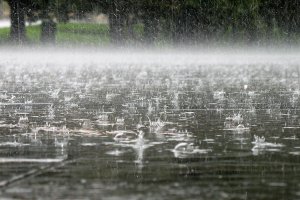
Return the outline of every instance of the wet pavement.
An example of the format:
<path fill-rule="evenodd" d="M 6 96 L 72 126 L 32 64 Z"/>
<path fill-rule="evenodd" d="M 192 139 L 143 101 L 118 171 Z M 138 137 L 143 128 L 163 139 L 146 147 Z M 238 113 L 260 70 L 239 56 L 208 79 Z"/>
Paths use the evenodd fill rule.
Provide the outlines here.
<path fill-rule="evenodd" d="M 128 65 L 114 64 L 100 66 L 96 65 L 60 68 L 44 66 L 30 68 L 20 65 L 9 65 L 0 67 L 0 194 L 2 199 L 300 199 L 299 173 L 300 169 L 300 147 L 299 134 L 300 129 L 299 108 L 300 104 L 299 65 L 259 63 L 254 65 L 236 64 L 208 64 L 152 65 L 142 66 L 136 63 Z"/>

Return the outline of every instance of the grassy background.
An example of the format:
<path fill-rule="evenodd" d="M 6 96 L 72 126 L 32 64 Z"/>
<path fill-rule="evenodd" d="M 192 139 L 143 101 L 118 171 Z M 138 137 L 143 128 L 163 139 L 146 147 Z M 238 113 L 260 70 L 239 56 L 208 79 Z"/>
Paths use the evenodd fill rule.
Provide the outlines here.
<path fill-rule="evenodd" d="M 57 44 L 61 44 L 63 45 L 68 44 L 91 45 L 105 45 L 110 43 L 109 34 L 109 29 L 108 25 L 102 24 L 98 24 L 76 23 L 62 23 L 57 25 L 57 33 L 56 38 Z M 29 44 L 36 44 L 40 43 L 40 38 L 41 32 L 40 25 L 36 25 L 34 26 L 30 26 L 26 27 L 26 32 Z M 0 43 L 9 43 L 9 36 L 10 28 L 0 28 Z"/>
<path fill-rule="evenodd" d="M 64 46 L 73 45 L 100 46 L 106 46 L 110 44 L 109 27 L 107 24 L 78 23 L 77 23 L 61 23 L 57 25 L 56 44 Z M 35 25 L 26 27 L 26 32 L 28 40 L 28 44 L 40 44 L 41 29 L 40 25 Z M 126 43 L 136 45 L 142 44 L 143 38 L 143 34 L 144 28 L 142 24 L 138 24 L 133 27 L 134 36 L 128 40 L 126 40 Z M 286 41 L 286 36 L 278 30 L 276 28 L 272 37 L 272 44 L 284 44 Z M 5 44 L 10 45 L 9 36 L 10 28 L 0 28 L 0 44 Z M 159 34 L 155 42 L 155 46 L 167 46 L 171 40 L 165 35 Z M 232 41 L 229 32 L 228 37 L 225 33 L 221 38 L 215 40 L 216 44 L 228 44 L 233 45 L 235 41 Z M 293 39 L 295 45 L 300 44 L 300 36 L 295 35 Z M 243 39 L 239 40 L 236 38 L 238 45 L 248 44 Z M 261 44 L 263 45 L 266 40 L 265 38 L 261 38 Z"/>

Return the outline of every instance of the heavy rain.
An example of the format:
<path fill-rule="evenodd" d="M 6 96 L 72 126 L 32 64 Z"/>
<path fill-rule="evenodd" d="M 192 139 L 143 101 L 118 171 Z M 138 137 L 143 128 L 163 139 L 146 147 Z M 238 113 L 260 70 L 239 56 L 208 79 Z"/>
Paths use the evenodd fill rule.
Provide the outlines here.
<path fill-rule="evenodd" d="M 300 169 L 300 53 L 299 49 L 300 4 L 297 0 L 287 1 L 253 0 L 235 1 L 202 0 L 168 0 L 164 1 L 142 0 L 90 0 L 0 0 L 0 199 L 155 199 L 300 199 L 299 173 Z"/>

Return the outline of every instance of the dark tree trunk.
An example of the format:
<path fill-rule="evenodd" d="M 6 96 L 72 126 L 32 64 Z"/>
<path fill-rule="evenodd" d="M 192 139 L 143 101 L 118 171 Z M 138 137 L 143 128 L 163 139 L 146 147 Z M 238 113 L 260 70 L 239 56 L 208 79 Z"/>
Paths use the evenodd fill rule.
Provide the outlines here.
<path fill-rule="evenodd" d="M 25 7 L 21 0 L 10 0 L 9 3 L 9 4 L 11 11 L 10 18 L 11 16 L 11 24 L 10 37 L 14 42 L 21 43 L 25 42 L 26 37 L 25 20 Z"/>
<path fill-rule="evenodd" d="M 56 27 L 56 23 L 51 19 L 43 19 L 43 21 L 41 27 L 41 42 L 44 43 L 53 44 L 55 43 L 56 33 L 57 28 Z"/>
<path fill-rule="evenodd" d="M 134 30 L 134 26 L 136 23 L 135 17 L 136 16 L 132 15 L 128 17 L 127 18 L 126 22 L 127 26 L 127 39 L 135 40 L 136 39 L 135 36 Z"/>
<path fill-rule="evenodd" d="M 68 13 L 69 11 L 68 4 L 66 3 L 61 4 L 58 8 L 58 21 L 60 22 L 67 23 L 69 21 L 69 17 Z"/>
<path fill-rule="evenodd" d="M 55 23 L 50 15 L 51 11 L 51 7 L 50 2 L 49 0 L 44 0 L 42 7 L 42 16 L 41 35 L 41 42 L 44 43 L 52 44 L 55 43 L 56 29 L 57 31 L 56 23 Z"/>
<path fill-rule="evenodd" d="M 272 2 L 266 2 L 262 5 L 261 14 L 263 16 L 264 16 L 266 27 L 266 32 L 267 36 L 266 39 L 267 43 L 272 43 L 275 38 L 274 37 L 274 26 L 279 24 L 275 14 L 280 12 L 278 4 L 279 4 L 278 1 L 274 1 Z M 280 16 L 282 17 L 281 14 Z"/>
<path fill-rule="evenodd" d="M 273 38 L 273 30 L 274 26 L 273 22 L 274 18 L 271 16 L 267 16 L 266 18 L 265 16 L 266 30 L 266 38 L 267 42 L 271 42 L 271 41 Z"/>
<path fill-rule="evenodd" d="M 286 3 L 285 14 L 284 13 L 285 17 L 286 15 L 285 24 L 287 24 L 286 30 L 287 34 L 287 41 L 288 43 L 292 43 L 295 39 L 295 35 L 297 34 L 297 28 L 299 25 L 297 21 L 298 14 L 300 9 L 299 8 L 299 2 L 295 0 L 290 0 L 292 1 L 288 1 L 284 2 Z"/>
<path fill-rule="evenodd" d="M 2 18 L 3 14 L 3 5 L 2 0 L 0 0 L 0 15 Z"/>
<path fill-rule="evenodd" d="M 149 44 L 153 44 L 155 40 L 157 37 L 159 20 L 156 11 L 157 13 L 157 8 L 153 7 L 147 7 L 144 12 L 143 22 L 144 24 L 144 32 L 143 39 L 145 43 Z"/>
<path fill-rule="evenodd" d="M 175 21 L 176 29 L 175 28 L 176 35 L 175 42 L 177 42 L 180 44 L 196 44 L 198 41 L 201 30 L 200 29 L 200 25 L 199 14 L 201 14 L 197 12 L 197 9 L 190 7 L 186 6 L 181 8 L 179 13 Z"/>
<path fill-rule="evenodd" d="M 121 6 L 119 7 L 118 3 L 115 2 L 110 5 L 109 14 L 109 19 L 110 35 L 111 43 L 114 44 L 120 44 L 124 42 L 124 35 L 125 29 L 124 25 L 125 21 L 125 16 L 122 10 Z"/>

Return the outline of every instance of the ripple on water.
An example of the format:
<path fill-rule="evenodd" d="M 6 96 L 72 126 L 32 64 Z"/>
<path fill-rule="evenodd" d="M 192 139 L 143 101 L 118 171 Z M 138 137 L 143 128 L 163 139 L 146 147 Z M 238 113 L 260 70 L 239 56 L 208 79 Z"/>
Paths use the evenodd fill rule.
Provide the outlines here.
<path fill-rule="evenodd" d="M 286 145 L 276 143 L 260 142 L 252 142 L 252 144 L 255 144 L 253 148 L 251 149 L 253 154 L 254 155 L 256 156 L 265 152 L 282 152 L 282 149 L 280 149 Z"/>
<path fill-rule="evenodd" d="M 279 149 L 273 148 L 270 148 L 266 149 L 266 151 L 271 152 L 281 152 L 283 150 Z"/>
<path fill-rule="evenodd" d="M 299 139 L 295 136 L 290 136 L 292 137 L 285 137 L 281 139 L 288 140 L 297 140 Z"/>
<path fill-rule="evenodd" d="M 39 159 L 31 158 L 0 158 L 0 163 L 59 163 L 65 160 L 67 158 L 63 157 L 61 158 L 50 158 L 42 159 L 44 158 Z"/>
<path fill-rule="evenodd" d="M 287 184 L 283 182 L 272 182 L 268 184 L 269 186 L 274 187 L 285 187 Z"/>
<path fill-rule="evenodd" d="M 186 158 L 192 155 L 201 154 L 206 154 L 213 151 L 210 149 L 199 149 L 199 147 L 198 146 L 194 146 L 193 143 L 188 143 L 182 142 L 184 143 L 180 143 L 175 146 L 174 149 L 171 150 L 172 153 L 173 151 L 174 157 L 179 158 Z"/>
<path fill-rule="evenodd" d="M 97 146 L 99 144 L 95 143 L 81 143 L 81 146 L 91 147 L 92 146 Z"/>
<path fill-rule="evenodd" d="M 215 140 L 213 139 L 207 139 L 209 138 L 202 140 L 203 142 L 210 143 L 215 143 Z"/>
<path fill-rule="evenodd" d="M 1 146 L 6 147 L 16 147 L 25 146 L 29 146 L 30 144 L 21 143 L 17 142 L 3 142 L 5 143 L 0 143 L 0 148 Z"/>
<path fill-rule="evenodd" d="M 294 155 L 300 155 L 300 152 L 299 151 L 295 151 L 293 152 L 289 152 L 289 154 Z"/>
<path fill-rule="evenodd" d="M 123 155 L 126 151 L 122 150 L 115 149 L 117 150 L 114 150 L 106 152 L 107 155 L 119 156 Z"/>
<path fill-rule="evenodd" d="M 10 188 L 5 191 L 8 193 L 16 194 L 21 193 L 31 193 L 32 191 L 32 189 L 26 188 L 17 187 L 15 188 Z"/>

